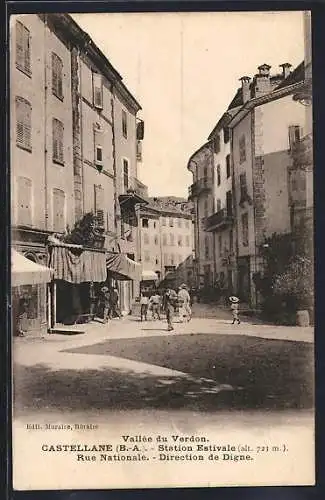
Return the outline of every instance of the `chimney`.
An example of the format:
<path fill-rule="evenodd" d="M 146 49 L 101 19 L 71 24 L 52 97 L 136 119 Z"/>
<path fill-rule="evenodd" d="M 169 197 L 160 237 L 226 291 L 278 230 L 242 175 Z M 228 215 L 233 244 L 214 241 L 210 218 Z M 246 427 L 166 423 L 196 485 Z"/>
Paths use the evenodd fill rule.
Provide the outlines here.
<path fill-rule="evenodd" d="M 267 64 L 264 63 L 258 67 L 258 74 L 255 75 L 254 80 L 254 96 L 257 97 L 267 94 L 272 91 L 270 80 L 270 72 L 271 66 Z"/>
<path fill-rule="evenodd" d="M 243 104 L 245 104 L 251 98 L 250 87 L 250 82 L 251 78 L 247 76 L 243 76 L 239 79 L 242 83 L 242 94 Z"/>
<path fill-rule="evenodd" d="M 292 65 L 289 63 L 284 63 L 279 65 L 282 69 L 282 75 L 283 79 L 286 79 L 289 75 L 291 73 L 291 69 Z"/>

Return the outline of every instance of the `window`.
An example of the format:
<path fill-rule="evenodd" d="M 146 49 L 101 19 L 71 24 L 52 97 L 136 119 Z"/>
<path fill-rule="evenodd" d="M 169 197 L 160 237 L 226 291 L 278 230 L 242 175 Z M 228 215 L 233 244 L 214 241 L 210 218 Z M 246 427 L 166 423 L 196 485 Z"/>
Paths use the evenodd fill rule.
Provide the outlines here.
<path fill-rule="evenodd" d="M 148 251 L 145 251 L 144 254 L 144 260 L 147 262 L 151 261 L 150 260 L 150 255 Z"/>
<path fill-rule="evenodd" d="M 246 136 L 242 135 L 239 140 L 239 162 L 242 163 L 245 161 L 246 161 L 246 148 L 245 137 Z"/>
<path fill-rule="evenodd" d="M 242 242 L 243 246 L 248 246 L 248 240 L 249 242 L 248 233 L 248 214 L 246 213 L 242 215 Z"/>
<path fill-rule="evenodd" d="M 217 211 L 218 213 L 221 209 L 221 200 L 219 199 L 217 199 Z"/>
<path fill-rule="evenodd" d="M 204 201 L 204 217 L 208 217 L 208 201 L 206 198 Z"/>
<path fill-rule="evenodd" d="M 170 245 L 173 246 L 174 244 L 174 234 L 170 233 Z"/>
<path fill-rule="evenodd" d="M 104 190 L 101 185 L 94 185 L 94 211 L 96 218 L 97 226 L 103 228 L 104 226 Z"/>
<path fill-rule="evenodd" d="M 174 265 L 174 256 L 172 253 L 170 256 L 170 261 L 171 265 Z"/>
<path fill-rule="evenodd" d="M 53 231 L 63 233 L 65 230 L 65 194 L 63 190 L 57 189 L 53 189 Z"/>
<path fill-rule="evenodd" d="M 295 144 L 300 141 L 301 135 L 301 130 L 300 126 L 296 125 L 292 125 L 294 126 L 289 126 L 289 148 L 292 149 Z"/>
<path fill-rule="evenodd" d="M 166 226 L 166 218 L 163 217 L 162 220 L 162 226 Z"/>
<path fill-rule="evenodd" d="M 229 153 L 226 157 L 226 175 L 228 179 L 231 175 L 231 170 L 230 159 L 230 155 Z"/>
<path fill-rule="evenodd" d="M 98 109 L 102 109 L 103 107 L 103 93 L 102 76 L 99 74 L 94 72 L 93 75 L 93 103 L 94 107 Z"/>
<path fill-rule="evenodd" d="M 247 197 L 247 186 L 246 173 L 242 173 L 241 175 L 240 173 L 240 201 L 244 201 Z"/>
<path fill-rule="evenodd" d="M 21 177 L 17 177 L 17 188 L 18 210 L 18 224 L 27 226 L 32 225 L 32 182 L 29 178 Z"/>
<path fill-rule="evenodd" d="M 153 224 L 154 230 L 156 227 L 156 221 L 154 221 Z"/>
<path fill-rule="evenodd" d="M 186 246 L 189 247 L 190 245 L 190 239 L 188 235 L 186 237 Z"/>
<path fill-rule="evenodd" d="M 217 185 L 219 186 L 221 183 L 221 172 L 220 163 L 217 167 Z"/>
<path fill-rule="evenodd" d="M 170 218 L 169 221 L 169 226 L 172 227 L 174 226 L 173 218 Z"/>
<path fill-rule="evenodd" d="M 28 101 L 21 97 L 16 97 L 16 144 L 20 147 L 29 151 L 33 150 L 32 149 L 31 134 L 31 113 L 32 109 L 31 105 Z"/>
<path fill-rule="evenodd" d="M 122 110 L 122 132 L 124 137 L 127 138 L 127 114 L 125 110 Z"/>
<path fill-rule="evenodd" d="M 177 224 L 180 229 L 182 226 L 182 219 L 180 218 L 177 219 Z"/>
<path fill-rule="evenodd" d="M 179 235 L 178 238 L 178 246 L 181 247 L 182 245 L 182 235 Z"/>
<path fill-rule="evenodd" d="M 203 175 L 204 179 L 207 179 L 207 168 L 208 167 L 204 166 Z"/>
<path fill-rule="evenodd" d="M 21 22 L 17 21 L 16 24 L 16 67 L 25 73 L 29 76 L 31 76 L 31 37 L 30 32 Z"/>
<path fill-rule="evenodd" d="M 99 123 L 95 123 L 94 126 L 94 156 L 95 156 L 94 160 L 95 166 L 102 166 L 103 162 L 103 133 L 101 127 Z"/>
<path fill-rule="evenodd" d="M 124 189 L 125 193 L 128 189 L 129 187 L 129 171 L 128 160 L 124 159 L 123 162 L 123 181 Z"/>
<path fill-rule="evenodd" d="M 144 244 L 149 244 L 149 236 L 146 232 L 144 235 Z"/>
<path fill-rule="evenodd" d="M 57 54 L 53 53 L 52 54 L 52 93 L 57 97 L 60 99 L 63 99 L 63 63 L 61 59 Z"/>
<path fill-rule="evenodd" d="M 102 165 L 103 158 L 102 151 L 102 147 L 97 145 L 95 147 L 95 164 L 98 165 Z"/>
<path fill-rule="evenodd" d="M 222 254 L 222 235 L 219 235 L 219 243 L 218 241 L 219 245 L 219 256 L 223 255 Z"/>
<path fill-rule="evenodd" d="M 229 245 L 230 253 L 234 252 L 233 251 L 233 230 L 230 230 L 229 235 Z"/>
<path fill-rule="evenodd" d="M 205 240 L 205 258 L 208 259 L 209 257 L 209 249 L 208 238 L 206 235 Z"/>
<path fill-rule="evenodd" d="M 159 263 L 159 259 L 157 255 L 155 261 L 156 265 L 160 264 Z"/>
<path fill-rule="evenodd" d="M 167 244 L 167 236 L 168 235 L 164 234 L 162 236 L 162 243 L 165 247 Z"/>
<path fill-rule="evenodd" d="M 52 125 L 52 147 L 53 161 L 57 163 L 64 164 L 63 142 L 64 130 L 64 126 L 62 122 L 55 118 L 53 118 Z"/>
<path fill-rule="evenodd" d="M 149 220 L 147 218 L 143 218 L 142 221 L 142 227 L 144 228 L 148 228 L 149 226 Z"/>
<path fill-rule="evenodd" d="M 226 192 L 226 206 L 227 216 L 231 217 L 232 215 L 232 193 L 230 190 Z"/>
<path fill-rule="evenodd" d="M 216 154 L 220 152 L 220 137 L 218 133 L 214 139 L 213 143 L 214 147 L 214 151 Z"/>
<path fill-rule="evenodd" d="M 228 129 L 227 127 L 223 129 L 224 141 L 225 144 L 229 142 L 230 136 L 229 131 L 229 127 Z"/>
<path fill-rule="evenodd" d="M 154 240 L 154 244 L 157 245 L 158 245 L 158 237 L 159 236 L 155 235 Z"/>

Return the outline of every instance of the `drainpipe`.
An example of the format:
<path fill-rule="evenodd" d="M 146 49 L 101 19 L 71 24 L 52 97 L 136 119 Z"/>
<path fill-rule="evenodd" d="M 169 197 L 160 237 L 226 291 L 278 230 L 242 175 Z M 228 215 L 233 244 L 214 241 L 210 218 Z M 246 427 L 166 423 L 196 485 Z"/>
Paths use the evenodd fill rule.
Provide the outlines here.
<path fill-rule="evenodd" d="M 44 40 L 43 45 L 44 55 L 43 59 L 44 69 L 44 131 L 43 129 L 44 137 L 44 178 L 45 210 L 45 226 L 46 232 L 48 229 L 49 206 L 48 203 L 48 182 L 47 159 L 47 93 L 48 89 L 47 74 L 47 55 L 46 32 L 48 24 L 47 21 L 47 13 L 44 16 Z"/>

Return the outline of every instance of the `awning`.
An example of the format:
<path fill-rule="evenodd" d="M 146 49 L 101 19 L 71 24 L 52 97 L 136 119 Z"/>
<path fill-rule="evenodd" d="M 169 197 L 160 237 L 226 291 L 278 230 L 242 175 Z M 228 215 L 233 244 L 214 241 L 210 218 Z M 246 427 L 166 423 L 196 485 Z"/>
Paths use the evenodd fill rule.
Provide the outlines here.
<path fill-rule="evenodd" d="M 107 271 L 114 279 L 121 280 L 141 280 L 141 270 L 142 268 L 140 264 L 127 257 L 125 254 L 121 253 L 107 252 L 106 255 L 106 261 Z"/>
<path fill-rule="evenodd" d="M 58 280 L 63 280 L 71 283 L 78 284 L 85 282 L 101 282 L 105 281 L 107 276 L 106 265 L 106 257 L 104 252 L 99 252 L 95 250 L 84 249 L 81 247 L 70 245 L 64 245 L 60 246 L 52 246 L 50 249 L 50 267 L 54 269 L 54 278 Z"/>
<path fill-rule="evenodd" d="M 142 271 L 141 280 L 144 281 L 148 281 L 150 280 L 155 281 L 159 280 L 159 278 L 157 274 L 154 271 L 150 270 L 144 270 Z"/>
<path fill-rule="evenodd" d="M 53 270 L 47 267 L 33 262 L 22 255 L 13 249 L 11 251 L 11 282 L 12 286 L 29 285 L 47 283 L 51 281 L 53 273 Z"/>

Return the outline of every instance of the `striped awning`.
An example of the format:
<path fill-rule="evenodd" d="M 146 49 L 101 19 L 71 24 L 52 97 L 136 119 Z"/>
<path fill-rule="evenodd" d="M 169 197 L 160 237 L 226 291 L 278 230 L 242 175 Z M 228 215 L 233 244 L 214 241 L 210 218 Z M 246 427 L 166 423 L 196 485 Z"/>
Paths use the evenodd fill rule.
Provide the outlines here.
<path fill-rule="evenodd" d="M 159 278 L 157 274 L 157 273 L 152 270 L 144 270 L 142 271 L 142 275 L 141 277 L 142 281 L 157 281 Z"/>
<path fill-rule="evenodd" d="M 61 246 L 54 246 L 50 247 L 50 258 L 49 263 L 50 267 L 54 269 L 54 278 L 60 280 L 66 281 L 71 283 L 78 284 L 85 282 L 102 282 L 106 280 L 107 274 L 105 253 L 93 250 L 80 248 L 76 248 L 72 246 L 63 245 Z"/>
<path fill-rule="evenodd" d="M 115 279 L 120 280 L 141 280 L 141 274 L 142 266 L 138 263 L 129 258 L 125 254 L 121 253 L 107 252 L 106 255 L 106 263 L 108 275 Z"/>

